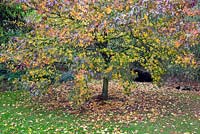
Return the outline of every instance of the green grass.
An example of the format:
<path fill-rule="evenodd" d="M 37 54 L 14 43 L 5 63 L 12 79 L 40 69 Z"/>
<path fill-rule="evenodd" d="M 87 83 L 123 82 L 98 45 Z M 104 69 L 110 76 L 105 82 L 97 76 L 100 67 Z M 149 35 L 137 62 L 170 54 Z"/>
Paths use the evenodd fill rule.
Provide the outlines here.
<path fill-rule="evenodd" d="M 87 117 L 79 115 L 80 116 L 72 115 L 68 114 L 62 110 L 49 111 L 39 105 L 33 104 L 29 97 L 27 92 L 23 91 L 17 91 L 13 92 L 9 91 L 10 92 L 6 92 L 0 93 L 0 134 L 42 134 L 51 133 L 49 134 L 56 133 L 68 133 L 66 134 L 75 133 L 82 133 L 80 134 L 89 133 L 100 133 L 98 134 L 107 133 L 140 133 L 138 134 L 148 133 L 152 134 L 167 133 L 165 134 L 173 133 L 200 134 L 200 120 L 190 115 L 172 116 L 161 118 L 154 122 L 151 122 L 148 120 L 140 122 L 124 123 L 108 121 L 88 121 Z"/>

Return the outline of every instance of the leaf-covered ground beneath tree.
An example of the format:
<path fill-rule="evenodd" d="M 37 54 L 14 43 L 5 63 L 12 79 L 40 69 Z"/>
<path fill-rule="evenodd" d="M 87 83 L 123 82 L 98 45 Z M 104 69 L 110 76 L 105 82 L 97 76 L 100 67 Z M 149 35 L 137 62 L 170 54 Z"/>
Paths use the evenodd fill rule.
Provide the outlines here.
<path fill-rule="evenodd" d="M 45 105 L 50 109 L 60 108 L 63 107 L 65 112 L 73 114 L 83 115 L 79 117 L 87 116 L 87 118 L 83 118 L 94 122 L 102 120 L 111 121 L 111 120 L 115 121 L 126 122 L 126 123 L 134 121 L 142 121 L 148 119 L 153 122 L 160 117 L 170 116 L 168 115 L 176 116 L 188 114 L 200 120 L 200 92 L 187 91 L 183 91 L 177 90 L 173 87 L 168 86 L 160 87 L 160 88 L 150 83 L 135 83 L 131 89 L 131 91 L 128 95 L 124 93 L 122 86 L 116 81 L 111 81 L 109 84 L 109 96 L 110 96 L 108 100 L 102 100 L 100 96 L 102 84 L 99 80 L 94 82 L 89 84 L 89 88 L 92 90 L 93 94 L 91 98 L 81 106 L 77 109 L 72 108 L 70 101 L 66 99 L 68 95 L 69 88 L 65 84 L 61 85 L 60 89 L 62 90 L 62 94 L 58 95 L 56 99 L 46 102 Z M 63 94 L 64 90 L 66 94 Z"/>

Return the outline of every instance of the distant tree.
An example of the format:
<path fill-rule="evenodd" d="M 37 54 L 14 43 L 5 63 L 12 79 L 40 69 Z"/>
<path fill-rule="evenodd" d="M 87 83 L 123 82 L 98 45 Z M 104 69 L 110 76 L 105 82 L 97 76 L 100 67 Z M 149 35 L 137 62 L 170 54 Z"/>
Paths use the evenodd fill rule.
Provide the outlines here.
<path fill-rule="evenodd" d="M 29 31 L 30 31 L 31 27 L 27 25 L 26 24 L 25 18 L 30 11 L 28 9 L 27 11 L 23 9 L 21 4 L 19 3 L 13 3 L 10 1 L 0 1 L 0 13 L 1 11 L 0 17 L 1 21 L 0 22 L 0 45 L 1 43 L 5 43 L 11 38 L 9 37 L 18 36 Z"/>
<path fill-rule="evenodd" d="M 26 22 L 26 17 L 33 11 L 28 9 L 24 9 L 21 3 L 16 3 L 12 1 L 8 0 L 0 0 L 0 59 L 4 58 L 2 54 L 6 50 L 2 48 L 9 46 L 7 44 L 9 41 L 12 42 L 16 41 L 18 36 L 19 37 L 24 35 L 28 32 L 31 31 L 32 27 L 32 25 L 29 25 L 27 21 Z M 13 89 L 12 84 L 11 84 L 14 79 L 19 78 L 20 78 L 21 75 L 24 74 L 24 68 L 23 64 L 14 62 L 12 60 L 8 60 L 6 61 L 0 62 L 0 82 L 2 86 L 0 87 L 6 90 L 10 88 Z M 12 65 L 11 64 L 18 70 L 14 72 L 10 71 L 10 69 L 8 66 Z"/>

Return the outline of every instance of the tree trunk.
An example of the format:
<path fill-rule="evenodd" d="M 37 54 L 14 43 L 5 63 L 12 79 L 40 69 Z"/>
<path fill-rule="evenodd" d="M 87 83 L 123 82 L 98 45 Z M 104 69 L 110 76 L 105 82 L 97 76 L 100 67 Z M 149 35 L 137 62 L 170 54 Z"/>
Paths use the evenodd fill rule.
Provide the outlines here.
<path fill-rule="evenodd" d="M 108 88 L 109 78 L 107 74 L 105 74 L 107 75 L 103 77 L 103 81 L 102 94 L 101 96 L 103 100 L 107 100 L 108 98 Z M 112 56 L 106 52 L 100 52 L 100 53 L 102 56 L 105 62 L 105 68 L 103 69 L 107 69 L 109 66 L 109 62 L 110 64 L 111 58 Z M 100 49 L 107 48 L 108 44 L 108 41 L 104 41 L 106 42 L 97 42 L 96 44 Z"/>
<path fill-rule="evenodd" d="M 107 100 L 108 98 L 108 88 L 109 80 L 107 76 L 103 78 L 103 83 L 102 94 L 102 98 L 103 100 Z"/>

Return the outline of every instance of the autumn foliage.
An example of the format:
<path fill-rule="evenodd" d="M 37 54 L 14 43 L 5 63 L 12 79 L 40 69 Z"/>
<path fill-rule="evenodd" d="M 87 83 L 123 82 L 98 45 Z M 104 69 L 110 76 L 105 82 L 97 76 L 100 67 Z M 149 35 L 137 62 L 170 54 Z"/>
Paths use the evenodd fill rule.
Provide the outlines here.
<path fill-rule="evenodd" d="M 185 62 L 189 64 L 196 64 L 192 58 L 183 60 L 181 57 L 187 54 L 180 47 L 185 44 L 187 37 L 187 25 L 183 20 L 188 7 L 184 0 L 173 1 L 163 0 L 164 1 L 157 0 L 153 1 L 139 0 L 106 1 L 98 0 L 87 1 L 87 0 L 78 1 L 60 0 L 44 0 L 42 1 L 21 1 L 24 9 L 30 8 L 35 10 L 38 15 L 39 20 L 32 20 L 34 25 L 34 30 L 27 34 L 25 38 L 20 38 L 15 42 L 11 42 L 6 46 L 5 50 L 0 59 L 1 61 L 12 60 L 26 65 L 29 69 L 26 75 L 32 77 L 28 80 L 36 84 L 41 79 L 34 79 L 34 72 L 37 72 L 39 76 L 43 73 L 52 73 L 56 70 L 53 66 L 55 62 L 71 62 L 69 69 L 74 71 L 76 77 L 75 84 L 75 89 L 79 89 L 78 95 L 78 99 L 82 96 L 86 96 L 89 90 L 86 83 L 93 78 L 94 74 L 100 73 L 103 80 L 102 93 L 102 99 L 108 99 L 108 84 L 111 79 L 119 79 L 125 83 L 130 81 L 128 76 L 132 73 L 129 68 L 130 63 L 138 63 L 147 70 L 152 73 L 154 81 L 158 82 L 165 69 L 164 62 L 169 61 L 174 62 L 178 59 L 177 63 L 181 64 Z M 193 43 L 194 39 L 188 41 Z M 193 34 L 195 39 L 197 34 Z M 28 78 L 24 77 L 25 81 Z M 194 33 L 196 31 L 189 31 Z"/>

